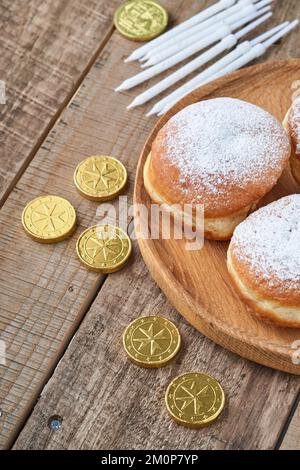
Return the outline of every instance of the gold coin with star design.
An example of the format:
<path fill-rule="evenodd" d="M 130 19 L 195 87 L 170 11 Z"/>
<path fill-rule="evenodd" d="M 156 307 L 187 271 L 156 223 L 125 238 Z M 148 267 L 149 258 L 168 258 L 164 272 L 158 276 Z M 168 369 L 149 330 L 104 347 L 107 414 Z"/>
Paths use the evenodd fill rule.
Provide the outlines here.
<path fill-rule="evenodd" d="M 29 202 L 24 209 L 22 215 L 22 224 L 28 236 L 41 243 L 53 243 L 64 240 L 67 237 L 73 233 L 76 227 L 76 213 L 74 207 L 65 198 L 53 195 L 47 195 L 38 197 Z"/>
<path fill-rule="evenodd" d="M 163 7 L 153 0 L 130 0 L 120 6 L 116 11 L 114 18 L 114 24 L 117 30 L 125 37 L 132 40 L 139 41 L 150 40 L 162 33 L 166 29 L 168 22 L 168 13 Z"/>
<path fill-rule="evenodd" d="M 189 427 L 198 428 L 207 426 L 211 424 L 218 418 L 224 407 L 225 403 L 225 395 L 221 386 L 217 380 L 207 374 L 201 373 L 187 373 L 176 378 L 171 382 L 166 392 L 165 400 L 168 411 L 174 420 L 180 424 Z"/>
<path fill-rule="evenodd" d="M 167 364 L 173 359 L 180 349 L 181 341 L 180 333 L 174 324 L 169 320 L 159 316 L 148 316 L 138 318 L 128 325 L 123 336 L 123 343 L 126 353 L 133 362 L 142 367 L 153 368 L 161 367 Z"/>
<path fill-rule="evenodd" d="M 80 260 L 87 268 L 95 272 L 110 273 L 117 271 L 122 268 L 130 256 L 131 250 L 131 241 L 128 235 L 120 228 L 109 225 L 100 226 L 96 225 L 85 230 L 78 239 L 76 247 L 77 253 Z"/>
<path fill-rule="evenodd" d="M 77 167 L 74 174 L 74 182 L 80 194 L 88 199 L 96 201 L 104 201 L 112 199 L 120 193 L 126 185 L 127 179 L 127 173 L 123 164 L 118 160 L 110 156 L 104 156 L 93 156 L 89 157 L 80 163 Z"/>

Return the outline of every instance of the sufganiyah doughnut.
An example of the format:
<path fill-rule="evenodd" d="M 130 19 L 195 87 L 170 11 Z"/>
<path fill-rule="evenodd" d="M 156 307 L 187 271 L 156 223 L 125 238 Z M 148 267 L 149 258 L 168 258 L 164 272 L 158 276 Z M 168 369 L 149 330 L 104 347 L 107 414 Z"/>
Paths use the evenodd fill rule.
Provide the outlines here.
<path fill-rule="evenodd" d="M 282 326 L 300 328 L 300 195 L 292 195 L 281 199 L 258 210 L 252 214 L 235 229 L 228 251 L 227 262 L 228 269 L 239 294 L 252 308 L 259 316 Z"/>
<path fill-rule="evenodd" d="M 283 124 L 291 138 L 291 155 L 290 164 L 292 173 L 297 182 L 300 184 L 300 96 L 294 102 L 292 106 L 289 110 L 286 116 Z"/>
<path fill-rule="evenodd" d="M 195 206 L 201 203 L 204 207 L 204 231 L 207 238 L 219 240 L 229 239 L 237 225 L 253 210 L 260 199 L 274 187 L 287 163 L 290 155 L 290 144 L 289 139 L 282 125 L 270 114 L 257 106 L 241 100 L 229 98 L 218 98 L 196 103 L 186 107 L 171 118 L 158 133 L 154 141 L 144 169 L 144 185 L 153 202 L 168 206 L 175 217 L 182 218 L 184 204 Z M 173 211 L 172 205 L 177 206 Z"/>

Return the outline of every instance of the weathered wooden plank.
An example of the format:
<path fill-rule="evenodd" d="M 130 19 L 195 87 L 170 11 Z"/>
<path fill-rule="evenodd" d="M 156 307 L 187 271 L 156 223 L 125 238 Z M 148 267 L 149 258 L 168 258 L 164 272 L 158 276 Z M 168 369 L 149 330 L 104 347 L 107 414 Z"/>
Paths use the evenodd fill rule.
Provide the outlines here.
<path fill-rule="evenodd" d="M 256 366 L 218 348 L 189 327 L 172 310 L 151 280 L 137 252 L 134 263 L 107 280 L 64 357 L 44 391 L 16 444 L 15 448 L 109 448 L 133 447 L 273 448 L 290 411 L 299 386 L 296 378 Z M 87 306 L 86 296 L 97 292 L 91 285 L 97 276 L 86 274 L 74 258 L 75 239 L 56 247 L 43 247 L 43 251 L 32 242 L 21 239 L 15 254 L 16 239 L 22 233 L 15 227 L 24 201 L 41 191 L 59 191 L 66 196 L 78 207 L 81 225 L 89 225 L 95 220 L 95 205 L 78 197 L 74 192 L 71 180 L 73 168 L 83 156 L 101 151 L 110 153 L 122 159 L 130 173 L 130 184 L 126 194 L 131 195 L 135 165 L 145 137 L 153 122 L 143 118 L 144 109 L 138 109 L 130 114 L 124 108 L 136 91 L 114 96 L 112 89 L 132 71 L 138 70 L 136 64 L 126 67 L 120 61 L 134 46 L 116 34 L 108 44 L 86 79 L 74 102 L 63 114 L 63 119 L 53 131 L 11 195 L 4 207 L 6 249 L 14 253 L 12 268 L 33 256 L 38 260 L 38 268 L 31 274 L 33 262 L 17 277 L 28 280 L 18 289 L 27 295 L 18 293 L 13 310 L 9 303 L 6 307 L 17 324 L 34 319 L 31 329 L 37 336 L 35 358 L 38 366 L 49 371 L 49 362 L 41 348 L 49 348 L 49 337 L 54 339 L 53 317 L 60 321 L 61 339 L 67 336 L 66 321 L 75 322 Z M 170 378 L 188 368 L 204 369 L 217 376 L 223 383 L 230 400 L 222 420 L 212 428 L 199 432 L 177 428 L 166 415 L 163 403 L 163 393 Z M 184 335 L 184 350 L 172 366 L 158 371 L 148 371 L 137 369 L 124 358 L 121 343 L 121 332 L 129 321 L 142 313 L 162 313 L 176 320 Z M 273 48 L 266 59 L 300 55 L 300 44 L 291 36 L 284 44 Z M 197 2 L 188 1 L 162 2 L 182 17 L 197 7 Z M 63 431 L 52 435 L 47 427 L 47 419 L 56 412 L 64 417 Z M 300 7 L 295 1 L 276 3 L 277 13 L 273 23 Z M 17 384 L 17 377 L 33 377 L 23 359 L 21 370 L 13 379 Z M 6 397 L 6 403 L 17 404 L 13 394 L 19 394 L 16 384 Z M 40 296 L 44 301 L 28 314 L 31 300 Z M 37 379 L 40 385 L 44 378 L 39 369 Z M 9 226 L 9 215 L 13 214 L 15 223 Z M 52 357 L 57 359 L 59 348 L 58 343 Z M 10 339 L 12 347 L 16 345 L 15 333 Z M 12 275 L 8 273 L 9 281 L 16 285 Z M 21 344 L 29 345 L 27 337 Z M 11 326 L 7 322 L 5 327 L 7 332 Z M 67 289 L 73 284 L 73 293 Z M 18 409 L 24 409 L 24 401 Z M 28 398 L 28 407 L 33 403 Z"/>
<path fill-rule="evenodd" d="M 1 231 L 0 244 L 1 249 L 0 292 L 1 299 L 0 338 L 7 343 L 7 366 L 1 368 L 0 406 L 4 413 L 0 420 L 0 448 L 9 446 L 28 412 L 32 407 L 41 388 L 88 308 L 91 301 L 101 286 L 102 278 L 85 270 L 76 259 L 75 248 L 76 238 L 82 229 L 98 221 L 96 213 L 97 205 L 82 198 L 75 190 L 73 183 L 73 174 L 76 164 L 88 155 L 101 152 L 114 155 L 122 159 L 128 168 L 130 183 L 126 191 L 131 192 L 138 152 L 154 121 L 142 119 L 143 110 L 129 116 L 125 108 L 128 97 L 124 95 L 115 95 L 112 90 L 128 73 L 128 68 L 123 65 L 123 57 L 133 47 L 132 43 L 115 34 L 95 64 L 88 81 L 83 83 L 78 94 L 61 116 L 60 120 L 51 132 L 3 206 L 0 216 Z M 69 199 L 77 209 L 79 224 L 77 231 L 71 239 L 57 245 L 40 245 L 25 237 L 21 227 L 21 212 L 26 202 L 41 193 L 61 194 Z M 178 10 L 183 17 L 194 2 L 168 0 L 164 4 L 178 17 Z"/>
<path fill-rule="evenodd" d="M 0 105 L 0 140 L 2 149 L 0 175 L 0 205 L 42 142 L 63 108 L 67 103 L 92 64 L 102 45 L 113 30 L 111 21 L 113 12 L 120 1 L 90 0 L 50 0 L 16 1 L 4 0 L 0 2 L 0 80 L 6 81 L 6 105 Z"/>
<path fill-rule="evenodd" d="M 188 325 L 173 309 L 151 279 L 141 258 L 136 254 L 134 262 L 122 272 L 109 277 L 106 281 L 63 358 L 42 394 L 36 407 L 15 445 L 15 449 L 110 449 L 252 449 L 274 448 L 283 423 L 287 417 L 298 386 L 298 378 L 255 365 L 218 347 Z M 179 426 L 168 416 L 164 403 L 164 393 L 170 381 L 178 374 L 193 370 L 205 371 L 217 377 L 224 386 L 227 400 L 226 409 L 219 422 L 204 430 L 190 430 Z M 157 314 L 166 316 L 176 322 L 182 335 L 183 347 L 176 359 L 169 366 L 156 370 L 139 368 L 130 362 L 123 351 L 122 334 L 128 323 L 137 316 Z M 47 427 L 48 419 L 56 413 L 63 418 L 63 426 L 59 432 L 53 432 Z"/>
<path fill-rule="evenodd" d="M 291 420 L 288 424 L 287 430 L 282 442 L 280 446 L 280 450 L 295 450 L 295 449 L 299 450 L 300 446 L 300 400 L 299 400 L 300 396 L 299 394 L 295 402 L 295 406 L 294 413 Z"/>

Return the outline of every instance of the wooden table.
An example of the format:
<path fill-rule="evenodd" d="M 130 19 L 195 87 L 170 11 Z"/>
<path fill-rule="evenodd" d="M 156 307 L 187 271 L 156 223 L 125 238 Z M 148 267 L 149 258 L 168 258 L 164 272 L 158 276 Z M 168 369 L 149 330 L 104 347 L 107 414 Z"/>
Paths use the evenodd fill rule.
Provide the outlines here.
<path fill-rule="evenodd" d="M 6 81 L 7 103 L 0 105 L 2 150 L 0 174 L 1 211 L 0 216 L 1 279 L 0 318 L 0 340 L 6 344 L 6 366 L 0 366 L 0 448 L 29 449 L 273 449 L 300 449 L 299 378 L 253 364 L 217 346 L 190 327 L 174 310 L 152 280 L 135 245 L 133 259 L 125 269 L 107 277 L 85 271 L 75 256 L 75 240 L 82 229 L 99 221 L 98 206 L 76 194 L 72 180 L 74 166 L 86 156 L 100 153 L 111 154 L 122 160 L 128 169 L 130 182 L 126 194 L 131 198 L 137 160 L 144 141 L 155 121 L 144 117 L 145 107 L 129 112 L 125 110 L 137 90 L 116 95 L 113 90 L 120 82 L 138 70 L 138 64 L 124 65 L 123 60 L 137 45 L 119 36 L 112 26 L 112 15 L 120 1 L 90 0 L 0 0 L 1 80 Z M 172 377 L 187 370 L 204 370 L 221 380 L 228 399 L 225 412 L 216 424 L 203 430 L 190 430 L 178 426 L 168 417 L 163 401 L 164 391 Z M 172 364 L 160 370 L 139 369 L 126 359 L 122 346 L 122 331 L 131 320 L 143 314 L 162 314 L 176 322 L 183 336 L 183 351 Z M 38 245 L 23 234 L 20 219 L 24 204 L 37 195 L 48 193 L 59 194 L 68 198 L 77 209 L 79 225 L 75 235 L 67 241 L 54 245 Z M 161 0 L 171 14 L 172 21 L 180 21 L 213 2 L 198 0 Z M 300 56 L 299 30 L 273 47 L 262 60 L 283 59 Z M 276 0 L 274 18 L 270 24 L 300 16 L 299 0 Z M 54 414 L 63 417 L 62 428 L 56 432 L 49 429 L 48 422 Z"/>

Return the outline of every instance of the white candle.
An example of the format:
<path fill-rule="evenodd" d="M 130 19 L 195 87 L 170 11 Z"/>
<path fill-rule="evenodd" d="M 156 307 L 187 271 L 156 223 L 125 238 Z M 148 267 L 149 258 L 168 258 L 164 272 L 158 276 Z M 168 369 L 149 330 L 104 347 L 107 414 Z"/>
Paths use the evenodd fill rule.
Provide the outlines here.
<path fill-rule="evenodd" d="M 218 22 L 235 13 L 240 12 L 242 7 L 247 6 L 253 4 L 253 0 L 239 0 L 239 2 L 231 7 L 198 24 L 180 33 L 176 33 L 176 37 L 166 40 L 158 46 L 150 49 L 150 51 L 139 60 L 142 61 L 146 61 L 172 46 L 176 43 L 181 41 L 207 29 L 209 27 L 214 27 Z"/>
<path fill-rule="evenodd" d="M 205 31 L 197 26 L 197 30 L 193 33 L 182 39 L 176 38 L 175 45 L 174 43 L 168 47 L 158 51 L 150 57 L 148 61 L 143 64 L 142 67 L 147 67 L 158 64 L 167 58 L 172 56 L 181 51 L 200 40 L 208 34 L 212 33 L 216 29 L 216 24 L 210 26 L 210 30 Z M 254 5 L 252 3 L 244 8 L 239 8 L 238 11 L 227 17 L 225 16 L 223 20 L 226 24 L 231 24 L 237 21 L 242 18 L 242 12 L 244 12 L 244 16 L 255 12 L 269 4 L 272 3 L 272 0 L 263 0 L 258 3 Z"/>
<path fill-rule="evenodd" d="M 208 18 L 225 9 L 231 6 L 235 3 L 235 0 L 220 0 L 219 2 L 195 15 L 184 22 L 176 26 L 170 30 L 135 50 L 124 62 L 129 62 L 138 59 L 144 55 L 152 48 L 158 45 L 164 43 L 168 39 L 175 36 L 180 32 L 185 30 L 198 23 L 200 23 Z"/>
<path fill-rule="evenodd" d="M 269 19 L 272 15 L 272 13 L 268 13 L 252 23 L 251 23 L 236 34 L 231 34 L 227 36 L 215 46 L 199 56 L 152 87 L 136 97 L 128 107 L 128 109 L 142 105 L 154 97 L 188 75 L 202 66 L 223 52 L 235 46 L 239 39 L 261 24 Z"/>
<path fill-rule="evenodd" d="M 248 63 L 264 54 L 268 48 L 295 28 L 299 24 L 299 20 L 295 20 L 287 26 L 282 29 L 269 39 L 267 41 L 258 43 L 253 46 L 254 42 L 250 43 L 250 49 L 240 57 L 235 60 L 222 69 L 218 72 L 210 77 L 210 79 L 203 83 L 204 82 L 198 80 L 197 84 L 195 80 L 194 85 L 190 85 L 189 90 L 186 89 L 182 94 L 177 96 L 176 99 L 170 99 L 171 95 L 168 97 L 169 99 L 163 108 L 157 115 L 161 115 L 168 111 L 171 107 L 190 92 L 207 82 L 233 72 L 248 64 Z"/>
<path fill-rule="evenodd" d="M 177 64 L 199 51 L 211 45 L 228 35 L 232 32 L 232 28 L 229 24 L 219 24 L 222 25 L 218 27 L 215 32 L 210 34 L 197 43 L 190 46 L 184 50 L 160 63 L 124 81 L 115 91 L 121 91 L 130 89 L 139 84 L 144 82 Z M 243 18 L 239 24 L 241 27 L 241 23 L 245 24 L 249 21 L 270 9 L 270 7 L 266 7 L 266 9 L 261 10 Z M 239 15 L 243 16 L 242 11 Z M 233 26 L 237 24 L 236 22 Z"/>
<path fill-rule="evenodd" d="M 250 50 L 252 46 L 268 38 L 289 24 L 289 22 L 285 22 L 250 41 L 246 41 L 237 46 L 234 50 L 215 63 L 178 89 L 158 102 L 149 112 L 147 116 L 155 114 L 162 114 L 165 107 L 169 102 L 176 102 L 179 98 L 188 93 L 192 90 L 210 81 L 227 66 L 241 56 Z"/>

